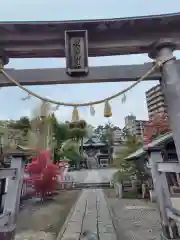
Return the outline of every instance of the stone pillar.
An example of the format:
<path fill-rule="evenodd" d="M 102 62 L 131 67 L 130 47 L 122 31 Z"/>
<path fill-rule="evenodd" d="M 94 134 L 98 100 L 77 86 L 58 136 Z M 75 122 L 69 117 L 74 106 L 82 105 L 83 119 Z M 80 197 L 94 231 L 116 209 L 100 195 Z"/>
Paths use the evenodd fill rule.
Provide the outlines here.
<path fill-rule="evenodd" d="M 179 188 L 180 186 L 180 174 L 178 173 L 176 173 L 177 181 Z"/>
<path fill-rule="evenodd" d="M 11 159 L 11 168 L 13 169 L 17 169 L 17 173 L 15 177 L 16 178 L 9 178 L 7 192 L 5 200 L 4 208 L 3 213 L 0 217 L 1 217 L 0 228 L 0 240 L 13 240 L 15 236 L 16 225 L 17 215 L 19 211 L 20 199 L 24 175 L 23 163 L 22 158 L 17 156 Z M 8 218 L 5 217 L 7 213 L 11 213 L 10 217 Z"/>
<path fill-rule="evenodd" d="M 14 225 L 10 226 L 12 227 L 4 227 L 2 232 L 0 228 L 0 239 L 3 240 L 14 240 L 15 236 L 15 230 L 16 226 Z"/>
<path fill-rule="evenodd" d="M 166 180 L 162 178 L 162 173 L 158 172 L 157 167 L 157 162 L 161 162 L 163 161 L 160 149 L 154 149 L 156 148 L 149 150 L 148 149 L 149 161 L 153 182 L 156 196 L 157 204 L 159 209 L 161 221 L 162 231 L 163 229 L 163 233 L 169 240 L 170 236 L 169 225 L 169 221 L 168 217 L 166 213 L 166 207 L 165 207 L 167 202 L 166 201 L 170 199 L 165 199 L 165 196 L 163 188 L 163 180 Z M 169 203 L 170 205 L 170 202 Z"/>
<path fill-rule="evenodd" d="M 161 82 L 164 93 L 165 99 L 167 105 L 167 109 L 169 117 L 170 122 L 170 126 L 172 130 L 174 141 L 176 148 L 179 161 L 180 161 L 180 75 L 177 70 L 176 61 L 175 59 L 171 59 L 164 63 L 162 67 L 161 68 L 162 77 Z M 162 40 L 153 44 L 151 53 L 148 55 L 152 58 L 156 60 L 164 60 L 170 57 L 173 57 L 173 50 L 174 52 L 176 46 L 175 45 L 172 40 Z"/>
<path fill-rule="evenodd" d="M 8 184 L 7 192 L 4 207 L 4 211 L 6 211 L 11 212 L 12 216 L 12 223 L 15 223 L 17 218 L 17 215 L 19 211 L 20 200 L 22 187 L 23 183 L 24 175 L 24 170 L 23 161 L 22 157 L 13 157 L 11 160 L 11 168 L 13 169 L 17 169 L 17 175 L 15 179 L 9 179 Z"/>
<path fill-rule="evenodd" d="M 157 168 L 157 163 L 162 162 L 163 162 L 163 158 L 162 156 L 161 149 L 157 147 L 153 147 L 153 148 L 148 149 L 149 157 L 149 161 L 151 169 L 152 177 L 155 190 L 155 192 L 157 199 L 157 203 L 159 208 L 163 233 L 168 239 L 171 238 L 170 229 L 172 234 L 173 239 L 179 239 L 178 227 L 177 226 L 176 222 L 172 219 L 168 218 L 166 211 L 166 207 L 172 209 L 172 204 L 167 180 L 165 172 L 159 172 Z"/>

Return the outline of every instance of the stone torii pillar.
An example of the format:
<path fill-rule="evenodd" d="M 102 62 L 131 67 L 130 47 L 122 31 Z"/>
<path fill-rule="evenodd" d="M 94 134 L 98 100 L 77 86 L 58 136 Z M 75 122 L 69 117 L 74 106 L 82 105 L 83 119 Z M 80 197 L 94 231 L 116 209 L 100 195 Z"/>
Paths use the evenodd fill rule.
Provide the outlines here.
<path fill-rule="evenodd" d="M 0 216 L 0 239 L 3 240 L 13 240 L 15 237 L 17 215 L 19 211 L 20 199 L 23 181 L 24 175 L 23 158 L 22 153 L 20 154 L 12 154 L 11 161 L 11 168 L 0 169 L 0 178 L 2 175 L 9 178 L 8 184 L 7 191 L 3 208 L 3 212 Z"/>
<path fill-rule="evenodd" d="M 149 55 L 150 58 L 158 60 L 164 60 L 170 58 L 170 60 L 168 60 L 162 65 L 161 70 L 162 76 L 161 83 L 164 94 L 166 104 L 170 122 L 170 126 L 172 130 L 173 137 L 177 153 L 179 161 L 180 163 L 180 74 L 177 69 L 176 65 L 176 61 L 173 57 L 173 52 L 176 48 L 176 46 L 174 42 L 170 39 L 165 39 L 154 43 L 152 46 L 152 50 Z"/>
<path fill-rule="evenodd" d="M 163 172 L 163 176 L 159 171 L 158 173 L 157 164 L 159 162 L 163 162 L 162 154 L 161 153 L 161 149 L 156 147 L 153 148 L 144 149 L 147 151 L 148 155 L 148 159 L 150 166 L 152 177 L 154 187 L 157 200 L 157 205 L 159 210 L 161 223 L 162 229 L 164 234 L 168 239 L 172 237 L 170 237 L 169 224 L 169 220 L 166 211 L 166 204 L 170 205 L 171 207 L 171 203 L 169 197 L 167 195 L 165 199 L 165 193 L 163 187 L 163 181 L 167 189 L 167 180 Z"/>

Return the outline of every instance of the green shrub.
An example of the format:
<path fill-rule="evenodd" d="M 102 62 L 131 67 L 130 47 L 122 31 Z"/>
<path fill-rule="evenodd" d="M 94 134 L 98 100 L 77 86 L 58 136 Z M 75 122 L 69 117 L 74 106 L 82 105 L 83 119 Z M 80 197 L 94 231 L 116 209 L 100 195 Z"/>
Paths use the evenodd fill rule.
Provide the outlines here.
<path fill-rule="evenodd" d="M 119 171 L 116 172 L 113 177 L 113 181 L 116 182 L 123 183 L 121 182 L 126 181 L 130 180 L 131 175 L 130 174 L 129 172 L 123 172 L 119 170 Z"/>

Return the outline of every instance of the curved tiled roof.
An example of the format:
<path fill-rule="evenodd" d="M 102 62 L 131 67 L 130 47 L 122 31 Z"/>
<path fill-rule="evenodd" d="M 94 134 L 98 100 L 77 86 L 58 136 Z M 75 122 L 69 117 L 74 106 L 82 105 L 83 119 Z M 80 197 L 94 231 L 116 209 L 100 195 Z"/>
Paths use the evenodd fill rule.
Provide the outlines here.
<path fill-rule="evenodd" d="M 161 136 L 156 139 L 155 139 L 151 142 L 145 146 L 147 150 L 149 148 L 150 148 L 159 146 L 164 144 L 164 143 L 172 138 L 172 133 L 167 133 Z M 145 151 L 144 147 L 141 148 L 139 149 L 125 158 L 125 160 L 132 160 L 140 157 L 141 156 L 145 155 L 146 154 L 146 150 Z"/>

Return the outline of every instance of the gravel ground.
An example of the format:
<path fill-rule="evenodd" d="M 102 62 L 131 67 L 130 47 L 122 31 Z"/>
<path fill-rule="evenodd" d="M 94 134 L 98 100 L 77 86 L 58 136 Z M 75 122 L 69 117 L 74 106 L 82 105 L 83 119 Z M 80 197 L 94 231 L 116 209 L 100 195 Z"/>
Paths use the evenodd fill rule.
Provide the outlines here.
<path fill-rule="evenodd" d="M 74 190 L 72 191 L 61 191 L 54 199 L 48 200 L 43 204 L 37 202 L 37 199 L 33 199 L 25 201 L 23 206 L 19 214 L 17 222 L 17 228 L 15 240 L 54 240 L 59 232 L 71 208 L 79 196 L 80 190 Z"/>
<path fill-rule="evenodd" d="M 160 217 L 155 204 L 149 203 L 142 200 L 136 199 L 120 199 L 116 197 L 114 189 L 109 190 L 104 190 L 109 208 L 112 215 L 113 220 L 118 236 L 118 240 L 151 240 L 160 239 L 161 228 L 160 225 Z"/>

